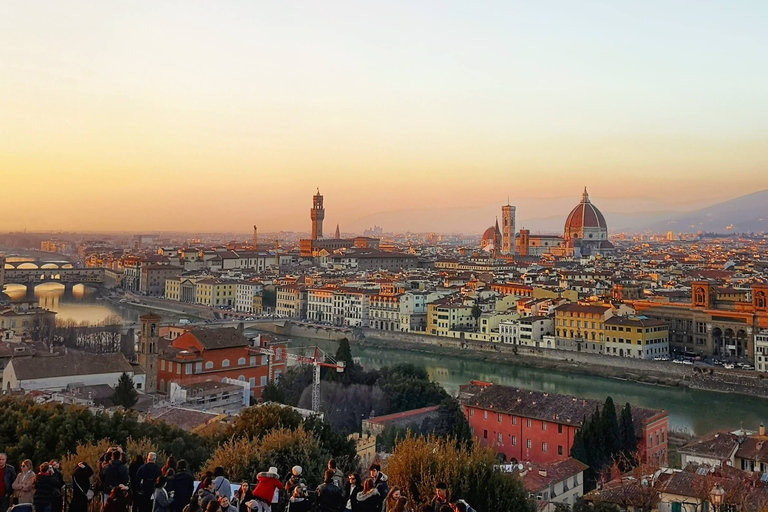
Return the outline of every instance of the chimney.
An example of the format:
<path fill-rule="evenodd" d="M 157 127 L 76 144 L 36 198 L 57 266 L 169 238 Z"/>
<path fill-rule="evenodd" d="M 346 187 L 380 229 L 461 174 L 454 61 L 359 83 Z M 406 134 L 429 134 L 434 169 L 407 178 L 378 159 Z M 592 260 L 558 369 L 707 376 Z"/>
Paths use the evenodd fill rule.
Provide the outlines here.
<path fill-rule="evenodd" d="M 759 434 L 760 436 L 764 436 L 766 435 L 766 431 L 765 427 L 763 423 L 762 422 L 759 426 Z"/>
<path fill-rule="evenodd" d="M 546 469 L 539 469 L 538 472 L 539 476 L 545 477 L 547 476 L 547 472 Z"/>

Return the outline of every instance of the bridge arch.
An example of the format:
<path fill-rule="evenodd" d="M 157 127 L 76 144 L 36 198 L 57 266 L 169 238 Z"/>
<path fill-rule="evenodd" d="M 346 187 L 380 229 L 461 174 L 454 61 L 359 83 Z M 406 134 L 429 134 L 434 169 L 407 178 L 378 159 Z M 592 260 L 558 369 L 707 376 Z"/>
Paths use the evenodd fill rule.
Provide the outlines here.
<path fill-rule="evenodd" d="M 40 269 L 58 269 L 60 268 L 58 264 L 53 262 L 47 262 L 49 263 L 44 263 L 39 266 Z"/>
<path fill-rule="evenodd" d="M 17 263 L 15 268 L 18 270 L 34 270 L 39 269 L 39 267 L 36 263 L 32 262 L 19 262 L 21 263 Z"/>

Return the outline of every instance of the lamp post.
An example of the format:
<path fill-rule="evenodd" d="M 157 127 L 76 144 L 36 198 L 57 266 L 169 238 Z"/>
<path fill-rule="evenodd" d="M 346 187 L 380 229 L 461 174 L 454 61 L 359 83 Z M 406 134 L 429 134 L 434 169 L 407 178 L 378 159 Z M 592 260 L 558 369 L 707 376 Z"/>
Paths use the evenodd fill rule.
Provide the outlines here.
<path fill-rule="evenodd" d="M 725 493 L 725 491 L 720 484 L 716 484 L 712 489 L 709 494 L 710 500 L 714 508 L 714 512 L 719 512 L 722 504 Z"/>

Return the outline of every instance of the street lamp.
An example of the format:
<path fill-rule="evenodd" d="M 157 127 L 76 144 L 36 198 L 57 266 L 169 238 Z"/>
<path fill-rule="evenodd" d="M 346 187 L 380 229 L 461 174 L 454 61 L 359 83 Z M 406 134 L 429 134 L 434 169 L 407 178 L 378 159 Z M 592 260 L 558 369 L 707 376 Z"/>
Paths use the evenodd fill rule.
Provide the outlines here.
<path fill-rule="evenodd" d="M 725 493 L 725 491 L 720 484 L 716 484 L 712 489 L 709 494 L 710 500 L 714 508 L 715 512 L 719 512 Z"/>

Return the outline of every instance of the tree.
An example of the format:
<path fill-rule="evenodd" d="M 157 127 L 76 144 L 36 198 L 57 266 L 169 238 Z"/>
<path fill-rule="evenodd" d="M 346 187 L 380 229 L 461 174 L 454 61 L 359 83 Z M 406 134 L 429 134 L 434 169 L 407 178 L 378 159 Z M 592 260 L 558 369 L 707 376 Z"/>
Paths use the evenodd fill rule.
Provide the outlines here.
<path fill-rule="evenodd" d="M 472 439 L 472 435 L 471 428 L 458 400 L 452 397 L 443 400 L 439 406 L 437 412 L 437 416 L 435 419 L 427 418 L 421 426 L 421 432 L 426 435 L 433 434 L 438 437 L 443 438 L 452 438 L 459 442 L 471 443 Z"/>
<path fill-rule="evenodd" d="M 137 403 L 139 395 L 138 391 L 135 388 L 133 380 L 127 373 L 123 372 L 119 378 L 117 386 L 116 386 L 111 400 L 117 405 L 119 405 L 126 409 L 130 408 Z"/>
<path fill-rule="evenodd" d="M 614 403 L 610 395 L 605 401 L 602 413 L 602 436 L 604 440 L 604 447 L 606 458 L 610 459 L 613 455 L 622 452 L 621 435 L 616 411 Z"/>
<path fill-rule="evenodd" d="M 235 437 L 260 438 L 273 430 L 280 429 L 296 430 L 302 424 L 303 420 L 302 416 L 297 412 L 289 407 L 277 404 L 266 404 L 268 405 L 254 406 L 242 409 L 233 424 L 228 434 Z"/>
<path fill-rule="evenodd" d="M 482 315 L 482 311 L 479 305 L 480 304 L 475 304 L 472 306 L 471 313 L 472 316 L 475 320 L 475 331 L 477 331 L 479 326 L 479 319 Z"/>
<path fill-rule="evenodd" d="M 434 493 L 435 484 L 439 482 L 447 483 L 450 495 L 462 497 L 474 508 L 482 512 L 489 511 L 533 512 L 534 508 L 519 477 L 510 473 L 503 473 L 495 469 L 497 461 L 494 449 L 476 444 L 471 447 L 464 443 L 457 443 L 450 439 L 446 440 L 409 434 L 395 448 L 394 452 L 387 462 L 386 472 L 389 477 L 390 485 L 399 487 L 411 498 L 413 503 L 424 503 L 429 501 Z"/>
<path fill-rule="evenodd" d="M 262 391 L 262 399 L 264 402 L 268 402 L 285 403 L 286 399 L 286 394 L 282 388 L 275 382 L 271 382 L 266 385 Z"/>
<path fill-rule="evenodd" d="M 619 425 L 621 452 L 626 459 L 634 458 L 637 451 L 637 439 L 630 404 L 627 402 L 622 410 Z M 620 468 L 624 471 L 628 468 Z"/>

